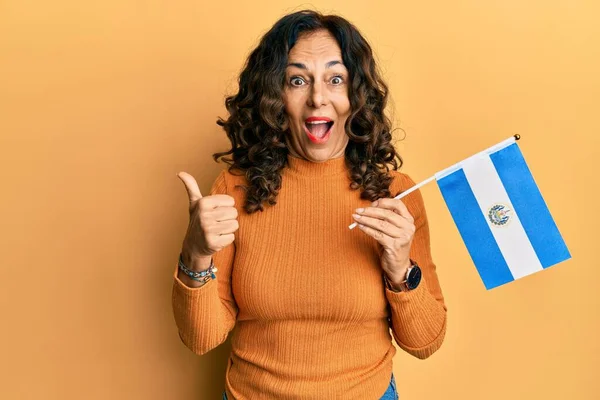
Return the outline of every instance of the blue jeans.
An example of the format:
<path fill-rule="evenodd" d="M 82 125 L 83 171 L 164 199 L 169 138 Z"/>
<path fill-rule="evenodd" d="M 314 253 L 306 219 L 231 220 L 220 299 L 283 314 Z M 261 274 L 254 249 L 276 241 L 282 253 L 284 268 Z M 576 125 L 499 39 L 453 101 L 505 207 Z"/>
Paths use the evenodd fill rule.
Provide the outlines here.
<path fill-rule="evenodd" d="M 392 372 L 390 383 L 386 391 L 380 399 L 381 400 L 398 400 L 398 394 L 396 389 L 396 385 L 393 373 Z M 228 400 L 226 393 L 227 392 L 223 392 L 223 400 Z"/>

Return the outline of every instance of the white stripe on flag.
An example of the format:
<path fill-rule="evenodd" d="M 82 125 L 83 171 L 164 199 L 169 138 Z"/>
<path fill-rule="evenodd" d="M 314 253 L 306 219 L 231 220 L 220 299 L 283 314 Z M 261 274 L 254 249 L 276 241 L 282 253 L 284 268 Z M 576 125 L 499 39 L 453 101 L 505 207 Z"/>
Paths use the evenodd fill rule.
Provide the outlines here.
<path fill-rule="evenodd" d="M 462 164 L 463 170 L 486 221 L 514 278 L 517 279 L 541 270 L 543 268 L 519 219 L 489 155 L 481 154 L 465 160 Z M 496 203 L 501 203 L 507 206 L 511 210 L 509 214 L 512 218 L 507 225 L 499 226 L 492 224 L 488 217 L 488 211 Z"/>

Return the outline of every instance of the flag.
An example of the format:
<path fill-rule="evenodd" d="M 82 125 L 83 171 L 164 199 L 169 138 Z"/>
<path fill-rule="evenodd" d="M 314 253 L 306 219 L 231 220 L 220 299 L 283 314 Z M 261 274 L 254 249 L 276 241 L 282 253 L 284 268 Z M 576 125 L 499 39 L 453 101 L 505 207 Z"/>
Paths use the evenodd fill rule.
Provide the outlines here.
<path fill-rule="evenodd" d="M 572 258 L 513 136 L 495 146 L 474 155 L 436 174 L 435 178 L 448 208 L 472 259 L 486 288 L 490 289 L 542 270 L 570 258 Z"/>

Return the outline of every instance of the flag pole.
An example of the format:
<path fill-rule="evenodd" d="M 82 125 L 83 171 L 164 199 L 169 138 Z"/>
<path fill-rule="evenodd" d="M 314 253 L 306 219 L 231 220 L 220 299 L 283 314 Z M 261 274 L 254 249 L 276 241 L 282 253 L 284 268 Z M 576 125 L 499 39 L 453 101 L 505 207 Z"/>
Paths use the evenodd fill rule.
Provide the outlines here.
<path fill-rule="evenodd" d="M 396 199 L 400 199 L 417 190 L 423 186 L 435 180 L 435 175 L 434 175 L 405 191 L 393 198 Z M 349 229 L 353 229 L 357 226 L 357 222 L 355 222 L 350 225 L 349 224 Z M 516 134 L 512 136 L 514 136 L 515 140 L 520 140 L 521 136 L 518 134 Z"/>

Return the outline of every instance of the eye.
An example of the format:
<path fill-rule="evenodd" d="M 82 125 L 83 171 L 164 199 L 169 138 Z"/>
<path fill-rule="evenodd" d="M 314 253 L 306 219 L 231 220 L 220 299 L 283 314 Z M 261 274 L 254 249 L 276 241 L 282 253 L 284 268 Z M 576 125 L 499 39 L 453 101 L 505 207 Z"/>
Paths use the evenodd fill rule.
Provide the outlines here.
<path fill-rule="evenodd" d="M 343 83 L 343 77 L 340 75 L 336 75 L 338 76 L 334 76 L 331 80 L 331 83 L 335 85 L 339 85 Z"/>
<path fill-rule="evenodd" d="M 304 79 L 298 76 L 293 76 L 295 77 L 290 78 L 290 84 L 293 86 L 303 86 L 301 85 L 305 82 Z"/>

